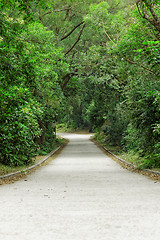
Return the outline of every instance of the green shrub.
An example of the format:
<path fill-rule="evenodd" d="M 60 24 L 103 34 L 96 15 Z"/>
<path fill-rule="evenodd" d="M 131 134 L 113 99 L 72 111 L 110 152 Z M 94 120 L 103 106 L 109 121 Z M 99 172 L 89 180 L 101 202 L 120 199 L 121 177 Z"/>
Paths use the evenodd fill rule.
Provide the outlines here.
<path fill-rule="evenodd" d="M 32 158 L 36 155 L 35 154 L 37 147 L 35 142 L 35 138 L 39 136 L 41 132 L 38 123 L 37 119 L 42 112 L 39 104 L 31 99 L 28 89 L 21 87 L 13 86 L 8 89 L 0 89 L 1 96 L 0 105 L 0 110 L 1 114 L 0 121 L 0 162 L 6 165 L 16 166 L 21 165 L 26 165 L 32 162 Z"/>

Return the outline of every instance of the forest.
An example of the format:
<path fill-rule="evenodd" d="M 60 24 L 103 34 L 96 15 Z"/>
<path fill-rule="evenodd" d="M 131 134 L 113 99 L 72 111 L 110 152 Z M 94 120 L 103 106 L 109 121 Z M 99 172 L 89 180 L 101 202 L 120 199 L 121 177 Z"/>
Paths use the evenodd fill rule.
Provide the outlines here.
<path fill-rule="evenodd" d="M 123 151 L 137 154 L 145 159 L 141 167 L 146 168 L 160 168 L 160 0 L 154 0 L 46 0 L 0 0 L 0 164 L 12 166 L 27 165 L 32 162 L 38 151 L 52 151 L 57 140 L 53 130 L 53 125 L 74 129 L 87 129 L 91 132 L 96 132 L 97 137 L 101 142 L 120 147 Z"/>

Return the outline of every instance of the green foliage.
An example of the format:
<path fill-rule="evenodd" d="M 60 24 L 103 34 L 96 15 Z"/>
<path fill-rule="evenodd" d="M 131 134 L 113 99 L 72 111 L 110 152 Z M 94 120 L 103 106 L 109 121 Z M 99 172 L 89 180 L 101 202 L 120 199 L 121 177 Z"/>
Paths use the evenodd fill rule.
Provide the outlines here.
<path fill-rule="evenodd" d="M 93 102 L 92 101 L 87 110 L 87 118 L 90 123 L 91 123 L 92 127 L 89 129 L 92 131 L 103 125 L 104 121 L 104 118 L 100 107 L 96 106 L 97 105 Z"/>
<path fill-rule="evenodd" d="M 0 155 L 1 163 L 14 166 L 21 165 L 26 165 L 32 162 L 32 158 L 35 156 L 35 152 L 37 148 L 37 146 L 34 141 L 35 138 L 39 136 L 41 132 L 38 126 L 37 118 L 42 114 L 41 107 L 39 104 L 30 98 L 31 96 L 30 92 L 25 88 L 14 86 L 5 91 L 7 89 L 0 88 L 1 97 L 0 102 L 0 111 L 1 115 L 0 124 Z"/>
<path fill-rule="evenodd" d="M 104 140 L 113 145 L 117 144 L 121 146 L 127 151 L 135 152 L 139 155 L 146 157 L 146 167 L 158 166 L 160 145 L 159 141 L 160 127 L 159 120 L 160 116 L 159 73 L 160 55 L 158 25 L 154 26 L 153 22 L 149 21 L 143 17 L 144 10 L 152 17 L 150 9 L 154 9 L 156 15 L 159 16 L 159 1 L 141 0 L 138 11 L 134 0 L 123 1 L 111 0 L 99 2 L 98 0 L 66 1 L 58 0 L 54 1 L 30 0 L 4 0 L 0 5 L 0 23 L 1 27 L 0 44 L 0 92 L 1 96 L 0 103 L 0 129 L 0 161 L 6 164 L 15 165 L 28 164 L 36 152 L 38 142 L 41 150 L 46 152 L 52 150 L 56 143 L 56 139 L 52 127 L 53 121 L 75 129 L 87 126 L 91 130 L 95 129 L 103 135 Z"/>
<path fill-rule="evenodd" d="M 53 146 L 55 141 L 55 136 L 53 132 L 50 128 L 53 118 L 55 121 L 56 110 L 60 103 L 62 92 L 59 83 L 63 74 L 68 71 L 68 64 L 64 63 L 62 50 L 54 47 L 55 38 L 53 32 L 49 31 L 39 22 L 33 21 L 34 10 L 42 1 L 11 1 L 9 5 L 1 6 L 3 11 L 1 12 L 0 21 L 2 26 L 0 39 L 1 63 L 0 71 L 1 75 L 0 84 L 0 93 L 1 95 L 0 104 L 0 159 L 1 163 L 14 166 L 21 165 L 26 165 L 30 163 L 35 155 L 38 148 L 37 144 L 44 134 L 46 134 L 46 141 Z M 52 148 L 48 146 L 48 151 Z"/>
<path fill-rule="evenodd" d="M 160 54 L 159 47 L 159 42 L 153 32 L 148 23 L 139 16 L 137 11 L 131 12 L 132 8 L 127 8 L 130 12 L 128 16 L 121 12 L 115 13 L 112 15 L 107 12 L 105 16 L 98 18 L 98 14 L 93 15 L 96 9 L 95 5 L 91 10 L 90 17 L 85 20 L 93 23 L 93 27 L 96 31 L 97 40 L 98 42 L 98 32 L 100 37 L 104 27 L 107 38 L 106 49 L 99 58 L 99 47 L 94 48 L 94 53 L 91 46 L 92 52 L 87 50 L 87 54 L 83 56 L 83 63 L 86 67 L 87 71 L 87 76 L 93 76 L 88 78 L 94 80 L 94 91 L 91 83 L 91 94 L 94 99 L 94 104 L 90 104 L 87 111 L 90 117 L 89 121 L 96 123 L 99 128 L 103 125 L 103 127 L 106 137 L 104 137 L 105 141 L 123 146 L 125 150 L 138 152 L 139 155 L 145 156 L 148 162 L 148 167 L 154 166 L 160 164 L 159 157 L 159 113 L 158 104 L 154 102 L 157 97 L 151 92 L 158 91 L 159 87 L 159 58 Z M 117 33 L 115 35 L 115 28 L 111 29 L 117 21 L 119 27 L 116 29 Z M 101 123 L 97 124 L 94 119 L 105 119 Z M 92 42 L 95 43 L 95 37 Z M 95 109 L 95 102 L 97 106 Z"/>

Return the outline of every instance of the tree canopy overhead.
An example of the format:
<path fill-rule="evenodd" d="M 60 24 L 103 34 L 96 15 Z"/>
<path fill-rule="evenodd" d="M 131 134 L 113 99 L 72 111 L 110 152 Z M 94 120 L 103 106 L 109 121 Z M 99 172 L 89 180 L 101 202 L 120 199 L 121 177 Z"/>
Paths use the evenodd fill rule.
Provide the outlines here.
<path fill-rule="evenodd" d="M 84 1 L 70 0 L 49 0 L 45 1 L 39 0 L 5 0 L 0 2 L 0 49 L 1 53 L 0 78 L 0 161 L 5 164 L 17 165 L 30 163 L 38 148 L 50 151 L 56 141 L 52 127 L 53 122 L 62 123 L 75 128 L 82 128 L 86 127 L 94 131 L 104 129 L 104 141 L 119 145 L 127 151 L 135 151 L 145 156 L 150 166 L 159 165 L 160 103 L 160 47 L 160 4 L 158 0 L 121 0 L 107 1 L 91 0 Z"/>

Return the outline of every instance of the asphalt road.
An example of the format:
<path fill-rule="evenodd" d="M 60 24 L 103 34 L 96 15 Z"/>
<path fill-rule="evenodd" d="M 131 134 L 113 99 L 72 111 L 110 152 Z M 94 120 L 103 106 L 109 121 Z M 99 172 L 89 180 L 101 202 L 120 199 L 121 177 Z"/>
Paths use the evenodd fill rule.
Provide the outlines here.
<path fill-rule="evenodd" d="M 160 183 L 149 179 L 146 177 L 127 171 L 107 156 L 93 143 L 89 139 L 89 135 L 71 134 L 65 136 L 71 140 L 58 157 L 52 161 L 46 166 L 40 168 L 34 173 L 26 178 L 12 184 L 0 186 L 0 240 L 159 240 L 160 236 Z"/>

